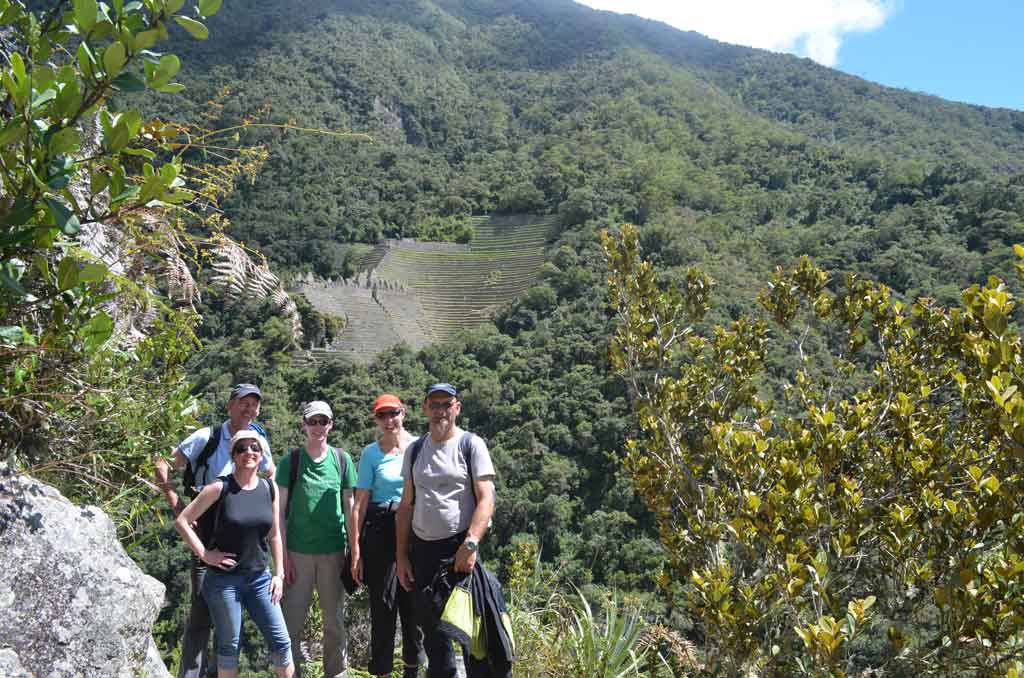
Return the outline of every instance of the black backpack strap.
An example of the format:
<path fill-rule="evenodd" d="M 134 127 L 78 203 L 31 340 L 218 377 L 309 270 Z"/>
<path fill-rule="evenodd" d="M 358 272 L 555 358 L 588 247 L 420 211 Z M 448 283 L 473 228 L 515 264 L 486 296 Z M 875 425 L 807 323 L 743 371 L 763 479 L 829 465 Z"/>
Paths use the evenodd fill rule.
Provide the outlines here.
<path fill-rule="evenodd" d="M 473 449 L 472 440 L 474 434 L 468 431 L 464 431 L 460 439 L 459 446 L 461 454 L 466 465 L 469 479 L 470 490 L 473 491 L 474 479 L 474 473 L 472 464 L 473 454 Z"/>
<path fill-rule="evenodd" d="M 289 458 L 290 462 L 288 488 L 288 495 L 286 503 L 286 507 L 285 516 L 287 517 L 290 512 L 290 507 L 293 495 L 293 489 L 296 483 L 298 477 L 299 469 L 301 462 L 301 452 L 299 448 L 295 448 L 290 453 Z"/>
<path fill-rule="evenodd" d="M 217 500 L 213 505 L 214 512 L 212 520 L 208 525 L 209 530 L 205 540 L 201 538 L 206 548 L 216 548 L 215 539 L 219 526 L 223 512 L 224 498 L 229 490 L 229 480 L 232 476 L 221 476 L 214 480 L 222 482 L 221 492 Z"/>
<path fill-rule="evenodd" d="M 424 443 L 425 439 L 428 434 L 425 434 L 417 439 L 409 446 L 410 460 L 409 468 L 410 470 L 410 480 L 412 480 L 412 489 L 413 493 L 412 504 L 415 505 L 415 493 L 414 470 L 415 465 Z"/>
<path fill-rule="evenodd" d="M 196 459 L 195 464 L 195 478 L 201 481 L 204 487 L 207 479 L 209 458 L 210 459 L 218 448 L 220 443 L 223 423 L 211 427 L 211 435 L 205 446 Z M 200 479 L 199 472 L 202 467 L 202 476 Z"/>

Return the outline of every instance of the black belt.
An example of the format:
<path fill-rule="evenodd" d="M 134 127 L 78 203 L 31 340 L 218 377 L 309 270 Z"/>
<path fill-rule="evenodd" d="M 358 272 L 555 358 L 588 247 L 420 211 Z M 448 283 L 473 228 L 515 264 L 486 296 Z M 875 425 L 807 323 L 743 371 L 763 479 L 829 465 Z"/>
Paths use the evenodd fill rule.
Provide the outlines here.
<path fill-rule="evenodd" d="M 382 502 L 371 502 L 370 508 L 376 512 L 385 513 L 396 513 L 400 505 L 400 500 L 392 500 L 394 501 Z"/>

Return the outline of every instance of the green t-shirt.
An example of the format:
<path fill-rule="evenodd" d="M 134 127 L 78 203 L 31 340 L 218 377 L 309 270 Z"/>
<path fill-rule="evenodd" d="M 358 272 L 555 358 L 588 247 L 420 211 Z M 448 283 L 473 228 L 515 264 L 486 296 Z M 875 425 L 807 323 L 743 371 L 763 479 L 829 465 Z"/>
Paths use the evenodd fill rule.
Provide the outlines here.
<path fill-rule="evenodd" d="M 355 488 L 357 476 L 353 461 L 347 452 L 341 451 L 341 457 L 346 469 L 341 474 L 333 447 L 329 447 L 328 452 L 320 462 L 313 462 L 303 448 L 299 450 L 300 469 L 291 492 L 291 500 L 287 522 L 287 550 L 307 554 L 322 554 L 343 551 L 347 543 L 346 525 L 341 500 L 343 490 Z M 289 480 L 292 454 L 288 454 L 278 464 L 275 479 L 277 485 L 287 490 Z"/>

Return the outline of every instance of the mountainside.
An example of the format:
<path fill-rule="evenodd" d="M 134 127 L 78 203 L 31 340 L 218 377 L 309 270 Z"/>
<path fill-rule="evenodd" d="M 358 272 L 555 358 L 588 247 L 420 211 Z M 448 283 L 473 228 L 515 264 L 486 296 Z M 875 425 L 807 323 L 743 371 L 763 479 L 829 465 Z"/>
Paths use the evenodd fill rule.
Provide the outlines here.
<path fill-rule="evenodd" d="M 518 543 L 535 542 L 553 579 L 652 593 L 662 559 L 653 530 L 618 462 L 626 439 L 637 432 L 624 386 L 606 366 L 611 323 L 605 302 L 606 273 L 596 233 L 628 221 L 639 225 L 645 255 L 654 259 L 668 284 L 696 264 L 716 278 L 712 323 L 759 312 L 755 296 L 774 268 L 806 253 L 837 277 L 853 272 L 882 281 L 906 298 L 927 295 L 954 304 L 962 288 L 994 274 L 1013 279 L 1012 244 L 1024 239 L 1024 113 L 957 104 L 876 85 L 788 56 L 731 46 L 655 23 L 598 12 L 562 0 L 341 2 L 322 0 L 229 0 L 212 22 L 209 43 L 181 46 L 187 92 L 157 102 L 161 116 L 225 128 L 251 121 L 280 125 L 243 130 L 239 143 L 265 142 L 270 157 L 260 173 L 223 204 L 232 235 L 262 250 L 281 275 L 349 273 L 383 237 L 466 242 L 481 215 L 523 213 L 551 216 L 555 221 L 536 284 L 494 312 L 494 322 L 422 349 L 392 348 L 365 366 L 338 359 L 302 366 L 293 363 L 283 325 L 260 308 L 204 307 L 206 346 L 189 365 L 197 389 L 218 405 L 227 383 L 258 380 L 269 396 L 263 412 L 280 451 L 297 442 L 296 414 L 302 401 L 320 395 L 335 407 L 337 441 L 357 452 L 375 433 L 366 409 L 379 390 L 396 391 L 410 406 L 409 430 L 423 432 L 425 421 L 415 409 L 425 384 L 440 380 L 458 384 L 465 401 L 463 424 L 486 437 L 499 471 L 499 513 L 483 554 L 499 567 Z M 827 337 L 812 332 L 771 357 L 763 389 L 785 406 L 785 387 L 797 366 L 815 374 Z M 311 341 L 328 339 L 329 332 L 306 307 L 304 331 Z M 443 284 L 449 269 L 440 266 L 431 279 Z M 336 136 L 326 131 L 366 133 L 370 138 Z"/>

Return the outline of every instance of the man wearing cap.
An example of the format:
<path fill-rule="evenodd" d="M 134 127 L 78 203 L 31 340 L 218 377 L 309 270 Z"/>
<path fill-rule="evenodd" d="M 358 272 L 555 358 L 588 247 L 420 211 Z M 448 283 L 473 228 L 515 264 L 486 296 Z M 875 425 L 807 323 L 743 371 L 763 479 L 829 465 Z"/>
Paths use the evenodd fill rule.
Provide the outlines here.
<path fill-rule="evenodd" d="M 403 467 L 404 487 L 396 519 L 396 569 L 401 584 L 407 591 L 420 590 L 431 583 L 445 559 L 453 558 L 456 572 L 471 572 L 476 564 L 479 545 L 490 523 L 494 510 L 494 469 L 487 446 L 479 436 L 467 434 L 455 424 L 462 407 L 455 387 L 445 382 L 429 386 L 422 408 L 429 419 L 429 433 L 411 444 L 404 456 Z M 429 667 L 428 678 L 448 678 L 457 676 L 452 646 L 440 632 L 439 621 L 421 601 L 421 622 Z"/>
<path fill-rule="evenodd" d="M 312 401 L 302 409 L 302 427 L 306 440 L 304 447 L 295 449 L 280 461 L 275 477 L 280 493 L 279 511 L 284 546 L 285 586 L 282 608 L 293 648 L 297 678 L 303 675 L 303 656 L 299 650 L 303 628 L 312 600 L 313 589 L 317 591 L 323 619 L 323 661 L 325 678 L 337 678 L 345 675 L 347 664 L 347 637 L 344 622 L 345 592 L 340 579 L 347 540 L 346 517 L 352 513 L 353 491 L 357 478 L 355 467 L 349 453 L 331 447 L 327 441 L 333 422 L 333 412 L 325 401 Z"/>
<path fill-rule="evenodd" d="M 170 461 L 161 454 L 154 459 L 156 482 L 176 517 L 184 508 L 169 477 L 171 469 L 181 472 L 188 467 L 192 470 L 194 490 L 197 494 L 205 485 L 234 471 L 230 447 L 232 436 L 239 431 L 255 428 L 254 423 L 260 411 L 262 393 L 256 385 L 243 383 L 237 385 L 231 390 L 227 406 L 228 418 L 218 427 L 204 427 L 193 432 L 173 449 Z M 179 674 L 179 678 L 200 678 L 208 674 L 215 675 L 215 668 L 209 660 L 208 645 L 212 622 L 207 605 L 201 594 L 202 585 L 206 572 L 206 565 L 193 556 L 191 564 L 191 590 L 190 609 L 184 629 Z M 275 471 L 268 444 L 258 469 L 270 478 Z M 211 526 L 200 520 L 198 527 L 200 538 L 205 538 Z M 212 517 L 215 512 L 207 512 L 204 516 Z"/>

